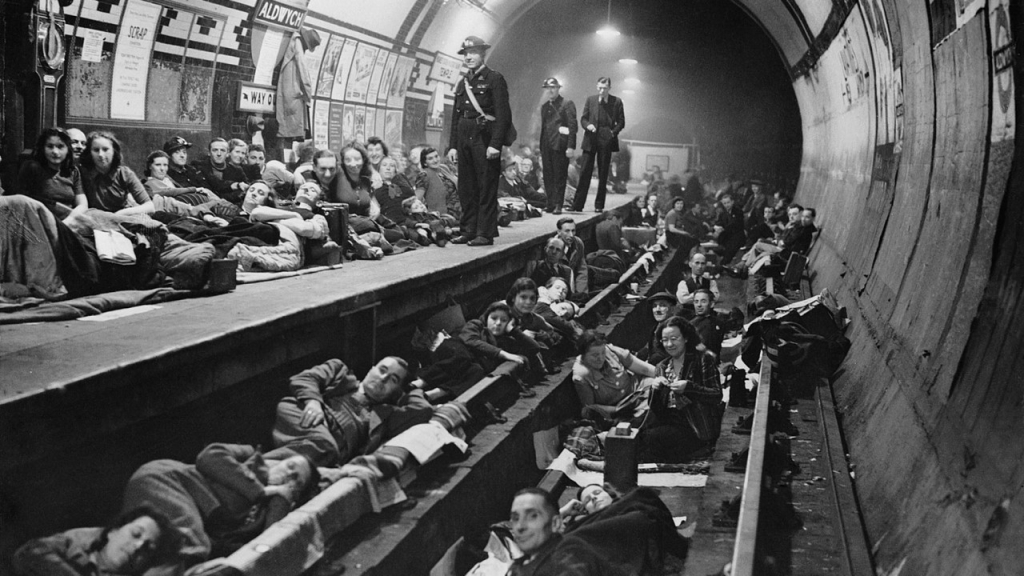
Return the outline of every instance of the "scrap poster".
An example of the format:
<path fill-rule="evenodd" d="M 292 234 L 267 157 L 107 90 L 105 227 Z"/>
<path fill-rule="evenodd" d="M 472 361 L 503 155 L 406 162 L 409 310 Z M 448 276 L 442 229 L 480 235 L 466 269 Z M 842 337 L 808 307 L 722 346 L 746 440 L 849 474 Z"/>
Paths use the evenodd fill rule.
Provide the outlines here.
<path fill-rule="evenodd" d="M 355 52 L 355 56 L 352 63 L 348 85 L 344 99 L 359 102 L 366 102 L 370 82 L 379 48 L 361 42 Z"/>
<path fill-rule="evenodd" d="M 110 118 L 117 119 L 145 120 L 147 82 L 152 48 L 162 7 L 142 1 L 132 1 L 127 3 L 118 36 L 112 76 Z"/>

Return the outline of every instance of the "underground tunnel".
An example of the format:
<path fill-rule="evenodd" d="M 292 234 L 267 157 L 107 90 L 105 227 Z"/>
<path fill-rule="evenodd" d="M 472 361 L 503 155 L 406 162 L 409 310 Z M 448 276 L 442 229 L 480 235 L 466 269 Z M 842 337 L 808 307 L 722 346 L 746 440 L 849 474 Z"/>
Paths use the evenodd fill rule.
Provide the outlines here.
<path fill-rule="evenodd" d="M 878 574 L 1019 574 L 1024 558 L 1018 543 L 1024 535 L 1024 338 L 1021 153 L 1015 146 L 1020 60 L 1015 38 L 1022 30 L 1024 3 L 1017 0 L 759 0 L 660 2 L 649 0 L 392 0 L 370 4 L 348 0 L 75 0 L 46 3 L 11 0 L 2 4 L 2 182 L 9 190 L 17 162 L 42 128 L 53 124 L 115 131 L 124 143 L 125 162 L 137 165 L 175 134 L 204 149 L 215 136 L 249 138 L 258 126 L 272 158 L 282 158 L 285 145 L 275 134 L 274 110 L 259 98 L 273 85 L 275 58 L 295 27 L 287 14 L 303 14 L 302 26 L 318 31 L 323 43 L 305 57 L 313 70 L 326 71 L 325 60 L 367 60 L 380 75 L 369 94 L 316 73 L 310 109 L 314 141 L 338 149 L 346 115 L 353 114 L 365 131 L 446 148 L 450 131 L 452 72 L 458 73 L 460 43 L 471 34 L 493 45 L 488 62 L 509 80 L 511 113 L 521 135 L 540 132 L 541 82 L 557 76 L 578 104 L 594 91 L 596 77 L 610 75 L 627 108 L 624 137 L 636 142 L 672 142 L 701 149 L 696 165 L 711 174 L 762 173 L 792 185 L 796 201 L 816 209 L 821 233 L 808 262 L 813 290 L 829 289 L 849 314 L 852 348 L 832 385 L 867 542 Z M 0 370 L 3 485 L 46 480 L 8 476 L 57 454 L 73 454 L 76 444 L 144 424 L 170 406 L 182 406 L 220 392 L 214 387 L 151 397 L 136 393 L 82 431 L 66 422 L 54 429 L 44 401 L 22 408 L 50 387 L 94 386 L 107 399 L 112 388 L 164 377 L 157 344 L 125 343 L 125 357 L 94 373 L 78 374 L 72 364 L 90 354 L 88 346 L 68 355 L 36 334 L 25 340 L 7 326 L 0 328 Z M 387 298 L 392 311 L 419 297 L 438 307 L 444 294 L 418 294 L 410 279 L 402 288 L 373 285 L 374 294 L 347 305 L 324 303 L 294 319 L 249 317 L 232 321 L 263 322 L 310 347 L 210 368 L 195 379 L 246 382 L 262 371 L 289 369 L 335 344 L 303 327 L 347 317 L 344 330 L 396 321 L 400 313 L 379 320 L 373 303 Z M 47 53 L 32 34 L 58 2 L 63 45 Z M 126 19 L 159 29 L 140 56 L 133 56 Z M 473 291 L 511 273 L 513 262 L 505 270 L 458 281 L 458 289 Z M 202 315 L 179 323 L 181 338 L 202 337 Z M 614 21 L 623 34 L 606 42 L 592 31 Z M 28 446 L 25 434 L 43 429 L 55 445 Z M 137 58 L 133 78 L 122 78 L 126 58 Z M 209 354 L 192 350 L 188 361 L 207 362 Z M 211 349 L 227 354 L 238 342 Z M 5 500 L 5 516 L 19 505 Z"/>

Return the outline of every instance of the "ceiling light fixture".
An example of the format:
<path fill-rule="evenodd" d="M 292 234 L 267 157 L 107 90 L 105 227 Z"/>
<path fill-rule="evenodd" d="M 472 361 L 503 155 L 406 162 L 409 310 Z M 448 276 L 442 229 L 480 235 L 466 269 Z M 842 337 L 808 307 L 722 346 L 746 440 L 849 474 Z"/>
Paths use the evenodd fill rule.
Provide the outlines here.
<path fill-rule="evenodd" d="M 607 14 L 606 25 L 602 28 L 596 31 L 598 35 L 610 37 L 619 36 L 621 33 L 611 25 L 610 19 L 611 1 L 612 0 L 608 0 L 607 9 Z"/>

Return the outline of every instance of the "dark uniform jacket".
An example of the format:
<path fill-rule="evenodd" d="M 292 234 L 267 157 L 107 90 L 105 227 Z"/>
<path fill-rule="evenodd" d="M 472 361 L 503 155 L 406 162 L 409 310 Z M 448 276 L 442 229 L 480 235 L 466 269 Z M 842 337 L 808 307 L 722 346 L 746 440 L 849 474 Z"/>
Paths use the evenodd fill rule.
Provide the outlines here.
<path fill-rule="evenodd" d="M 244 197 L 244 192 L 233 188 L 233 184 L 237 182 L 248 182 L 246 175 L 240 167 L 226 163 L 221 177 L 218 177 L 209 157 L 191 163 L 193 167 L 200 172 L 208 183 L 207 187 L 220 197 L 233 203 L 240 204 Z M 178 182 L 172 174 L 172 179 Z"/>
<path fill-rule="evenodd" d="M 541 112 L 542 120 L 542 130 L 540 144 L 542 150 L 550 150 L 563 152 L 567 149 L 576 149 L 578 126 L 576 115 L 576 107 L 573 101 L 564 99 L 561 95 L 552 100 L 543 103 Z M 564 135 L 559 132 L 560 127 L 567 127 L 569 131 L 568 135 Z"/>
<path fill-rule="evenodd" d="M 511 126 L 511 110 L 509 104 L 507 83 L 501 74 L 483 65 L 475 73 L 471 73 L 456 85 L 455 98 L 453 110 L 449 148 L 457 148 L 458 131 L 456 127 L 461 118 L 476 118 L 480 116 L 466 93 L 467 85 L 471 86 L 477 101 L 484 114 L 496 117 L 493 122 L 479 121 L 488 124 L 483 131 L 487 146 L 500 150 L 504 144 L 506 134 Z"/>
<path fill-rule="evenodd" d="M 602 109 L 599 99 L 599 95 L 593 95 L 588 98 L 580 119 L 580 125 L 585 129 L 589 124 L 593 124 L 597 129 L 597 133 L 585 131 L 582 146 L 583 151 L 593 151 L 600 147 L 608 151 L 615 152 L 619 150 L 618 135 L 625 126 L 623 103 L 620 98 L 611 95 L 607 95 L 607 102 Z"/>

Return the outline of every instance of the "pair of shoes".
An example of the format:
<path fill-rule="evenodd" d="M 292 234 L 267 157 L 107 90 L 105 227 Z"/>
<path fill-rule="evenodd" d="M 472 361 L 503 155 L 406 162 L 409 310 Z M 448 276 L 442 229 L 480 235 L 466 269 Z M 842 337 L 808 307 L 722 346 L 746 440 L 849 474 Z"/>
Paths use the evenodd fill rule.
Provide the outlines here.
<path fill-rule="evenodd" d="M 489 246 L 494 244 L 493 240 L 489 238 L 480 236 L 468 241 L 467 244 L 469 246 Z"/>
<path fill-rule="evenodd" d="M 449 240 L 454 244 L 466 244 L 475 239 L 475 236 L 461 235 Z"/>

